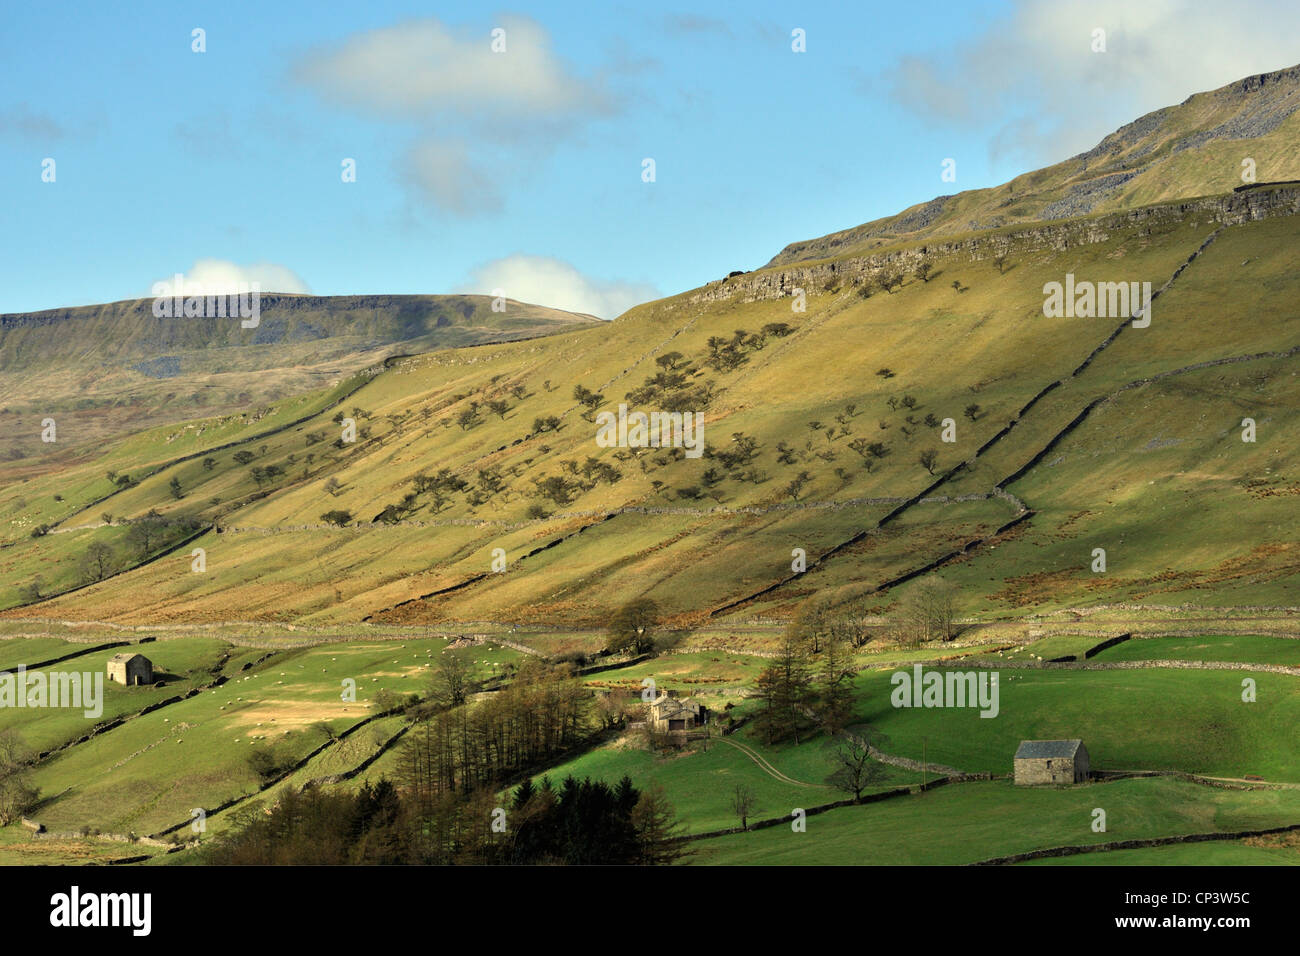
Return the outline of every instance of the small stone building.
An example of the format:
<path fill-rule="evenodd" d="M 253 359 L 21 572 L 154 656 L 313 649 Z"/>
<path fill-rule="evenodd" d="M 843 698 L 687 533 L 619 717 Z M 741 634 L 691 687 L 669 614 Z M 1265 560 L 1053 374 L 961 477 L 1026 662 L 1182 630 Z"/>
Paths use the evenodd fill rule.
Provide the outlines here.
<path fill-rule="evenodd" d="M 1061 740 L 1027 740 L 1021 742 L 1014 756 L 1014 780 L 1016 785 L 1067 784 L 1079 783 L 1088 779 L 1090 772 L 1088 751 L 1080 739 Z"/>
<path fill-rule="evenodd" d="M 650 719 L 652 727 L 656 732 L 687 731 L 703 727 L 707 721 L 708 708 L 689 698 L 679 698 L 674 691 L 666 691 L 650 704 Z"/>
<path fill-rule="evenodd" d="M 107 665 L 107 674 L 109 679 L 128 686 L 149 684 L 153 682 L 153 665 L 149 659 L 140 654 L 119 653 L 110 658 Z"/>

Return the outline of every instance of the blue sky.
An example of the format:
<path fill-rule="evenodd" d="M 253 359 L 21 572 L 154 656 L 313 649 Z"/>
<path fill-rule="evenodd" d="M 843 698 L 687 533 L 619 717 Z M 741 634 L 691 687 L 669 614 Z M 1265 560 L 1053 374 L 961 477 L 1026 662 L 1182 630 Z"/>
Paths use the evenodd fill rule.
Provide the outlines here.
<path fill-rule="evenodd" d="M 1300 15 L 1286 4 L 1153 1 L 1134 12 L 1128 3 L 839 4 L 772 2 L 687 7 L 609 3 L 519 3 L 491 12 L 469 3 L 263 3 L 15 5 L 0 32 L 0 226 L 3 230 L 0 313 L 144 297 L 154 282 L 182 272 L 198 286 L 254 277 L 264 286 L 319 294 L 488 292 L 611 317 L 637 301 L 683 291 L 731 271 L 759 267 L 785 245 L 896 212 L 940 194 L 987 186 L 1080 151 L 1139 114 L 1244 76 L 1296 63 Z M 1109 32 L 1104 56 L 1088 49 L 1095 26 Z M 940 181 L 941 162 L 957 160 L 957 183 Z M 356 183 L 341 182 L 343 159 L 356 160 Z M 1278 27 L 1262 35 L 1249 24 L 1265 14 Z M 205 30 L 206 53 L 192 52 L 194 28 Z M 806 53 L 791 50 L 794 29 L 806 34 Z M 505 29 L 505 52 L 490 50 L 496 28 Z M 655 160 L 655 182 L 642 181 L 645 158 Z M 54 159 L 55 182 L 41 181 L 46 158 Z"/>

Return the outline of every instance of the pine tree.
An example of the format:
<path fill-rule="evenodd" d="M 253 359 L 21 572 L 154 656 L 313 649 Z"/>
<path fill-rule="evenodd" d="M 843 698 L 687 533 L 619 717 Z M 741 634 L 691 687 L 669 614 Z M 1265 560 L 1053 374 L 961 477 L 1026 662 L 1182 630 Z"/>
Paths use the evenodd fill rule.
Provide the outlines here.
<path fill-rule="evenodd" d="M 801 726 L 805 719 L 805 709 L 809 703 L 811 684 L 806 643 L 789 632 L 784 638 L 779 656 L 758 676 L 757 685 L 761 706 L 756 722 L 770 744 L 793 736 L 797 745 Z"/>
<path fill-rule="evenodd" d="M 817 712 L 819 720 L 824 730 L 832 736 L 843 730 L 851 718 L 853 705 L 851 662 L 845 646 L 840 640 L 832 638 L 825 643 L 819 668 L 816 688 L 818 700 Z"/>

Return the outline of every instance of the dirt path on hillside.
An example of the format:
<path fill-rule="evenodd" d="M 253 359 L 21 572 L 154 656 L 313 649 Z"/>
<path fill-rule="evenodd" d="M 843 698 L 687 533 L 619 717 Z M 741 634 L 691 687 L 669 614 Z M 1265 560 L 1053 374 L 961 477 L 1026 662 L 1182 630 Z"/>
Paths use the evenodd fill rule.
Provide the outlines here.
<path fill-rule="evenodd" d="M 782 783 L 808 788 L 834 789 L 828 785 L 808 783 L 796 780 L 786 775 L 777 769 L 755 751 L 746 745 L 725 737 L 713 738 L 714 739 L 738 749 L 747 756 L 762 770 L 768 775 Z"/>

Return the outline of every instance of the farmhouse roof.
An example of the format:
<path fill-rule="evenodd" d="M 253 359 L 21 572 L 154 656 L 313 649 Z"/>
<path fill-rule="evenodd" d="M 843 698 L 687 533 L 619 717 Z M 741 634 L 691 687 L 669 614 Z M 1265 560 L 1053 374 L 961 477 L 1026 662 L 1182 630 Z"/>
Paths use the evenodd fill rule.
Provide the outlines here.
<path fill-rule="evenodd" d="M 1026 740 L 1021 742 L 1014 759 L 1067 758 L 1074 757 L 1082 745 L 1082 739 L 1063 739 L 1061 740 Z"/>
<path fill-rule="evenodd" d="M 698 714 L 700 710 L 700 705 L 690 698 L 679 698 L 665 694 L 654 700 L 653 705 L 661 719 L 685 712 L 693 714 Z"/>

